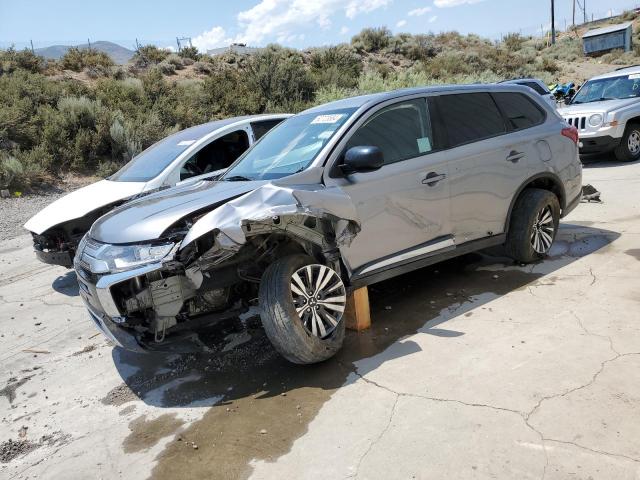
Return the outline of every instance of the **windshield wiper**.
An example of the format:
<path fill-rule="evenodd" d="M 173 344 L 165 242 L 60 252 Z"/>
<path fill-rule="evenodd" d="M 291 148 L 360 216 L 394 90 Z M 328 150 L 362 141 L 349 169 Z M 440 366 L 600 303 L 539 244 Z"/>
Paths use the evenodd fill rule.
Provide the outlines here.
<path fill-rule="evenodd" d="M 252 179 L 244 176 L 238 175 L 233 175 L 235 176 L 225 177 L 221 180 L 226 181 L 252 181 Z"/>

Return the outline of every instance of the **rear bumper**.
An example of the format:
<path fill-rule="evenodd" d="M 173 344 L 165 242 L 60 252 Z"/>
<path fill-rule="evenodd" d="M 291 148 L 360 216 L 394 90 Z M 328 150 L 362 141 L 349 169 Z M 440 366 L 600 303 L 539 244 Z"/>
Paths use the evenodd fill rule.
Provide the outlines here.
<path fill-rule="evenodd" d="M 620 138 L 616 138 L 609 136 L 601 136 L 599 137 L 581 137 L 579 140 L 579 150 L 580 154 L 585 154 L 606 153 L 615 149 L 619 144 L 621 140 Z"/>
<path fill-rule="evenodd" d="M 73 264 L 74 252 L 68 250 L 66 251 L 44 251 L 35 249 L 36 257 L 42 262 L 46 264 L 57 265 L 63 266 L 68 268 L 72 268 Z"/>

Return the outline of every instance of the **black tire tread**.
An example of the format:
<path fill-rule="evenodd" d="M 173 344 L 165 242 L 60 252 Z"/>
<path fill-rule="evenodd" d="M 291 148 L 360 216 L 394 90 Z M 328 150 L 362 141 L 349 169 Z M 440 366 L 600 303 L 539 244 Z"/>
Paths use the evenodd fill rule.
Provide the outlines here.
<path fill-rule="evenodd" d="M 310 263 L 316 263 L 313 258 L 302 254 L 296 254 L 281 258 L 270 265 L 264 273 L 260 284 L 259 295 L 260 314 L 265 333 L 276 350 L 286 359 L 296 364 L 309 364 L 321 362 L 333 356 L 341 347 L 344 339 L 345 329 L 344 320 L 342 320 L 329 338 L 322 340 L 308 333 L 300 322 L 292 302 L 289 283 L 292 273 L 297 269 Z"/>
<path fill-rule="evenodd" d="M 555 227 L 554 232 L 554 239 L 557 232 L 560 214 L 560 207 L 559 202 L 555 194 L 546 190 L 535 188 L 527 188 L 521 193 L 516 202 L 511 215 L 509 229 L 505 245 L 505 249 L 508 256 L 521 263 L 531 263 L 539 260 L 545 256 L 535 252 L 530 242 L 531 230 L 535 214 L 546 204 L 551 205 L 553 214 Z"/>

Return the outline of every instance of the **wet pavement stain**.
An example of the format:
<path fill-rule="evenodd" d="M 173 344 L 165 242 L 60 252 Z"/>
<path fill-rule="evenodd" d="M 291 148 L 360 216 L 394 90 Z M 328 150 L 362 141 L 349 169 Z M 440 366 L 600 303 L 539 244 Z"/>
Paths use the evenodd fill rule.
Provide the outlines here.
<path fill-rule="evenodd" d="M 201 419 L 188 425 L 180 434 L 183 441 L 172 441 L 158 456 L 152 475 L 153 479 L 194 478 L 222 479 L 247 477 L 252 473 L 251 460 L 274 461 L 289 451 L 294 441 L 306 433 L 309 424 L 336 390 L 343 386 L 355 369 L 354 362 L 378 354 L 400 339 L 419 331 L 441 337 L 457 337 L 465 333 L 447 329 L 445 319 L 464 314 L 491 299 L 532 285 L 554 283 L 557 278 L 523 269 L 512 269 L 513 263 L 507 259 L 471 254 L 407 274 L 369 287 L 373 324 L 369 330 L 357 333 L 347 332 L 343 349 L 333 358 L 321 364 L 308 366 L 293 365 L 280 357 L 273 349 L 261 329 L 258 317 L 224 327 L 217 335 L 222 339 L 231 334 L 245 331 L 251 338 L 229 352 L 212 355 L 201 354 L 181 355 L 140 355 L 114 350 L 114 359 L 127 384 L 146 403 L 161 407 L 210 407 Z M 571 254 L 555 257 L 552 269 L 560 268 L 576 260 L 579 255 L 591 253 L 616 239 L 607 237 L 608 241 L 590 240 L 571 251 L 571 246 L 564 251 Z M 403 342 L 404 349 L 397 349 L 396 356 L 413 354 L 419 347 L 413 342 Z M 367 362 L 367 369 L 375 369 L 379 364 Z M 135 364 L 136 374 L 126 375 Z M 196 443 L 197 449 L 184 447 Z M 390 360 L 381 356 L 380 362 Z"/>
<path fill-rule="evenodd" d="M 14 377 L 10 378 L 4 388 L 0 389 L 0 397 L 5 397 L 11 405 L 15 399 L 17 389 L 31 379 L 33 375 L 22 378 L 18 380 L 18 379 Z"/>
<path fill-rule="evenodd" d="M 154 446 L 162 439 L 177 432 L 184 422 L 177 418 L 175 414 L 164 414 L 156 418 L 148 421 L 145 414 L 131 421 L 129 425 L 131 432 L 126 438 L 123 443 L 123 448 L 125 453 L 132 453 L 146 450 Z"/>

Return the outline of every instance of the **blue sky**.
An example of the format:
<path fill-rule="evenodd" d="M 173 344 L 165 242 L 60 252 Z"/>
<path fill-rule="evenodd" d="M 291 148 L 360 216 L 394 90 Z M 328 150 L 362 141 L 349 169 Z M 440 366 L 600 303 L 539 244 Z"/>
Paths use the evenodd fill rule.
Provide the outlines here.
<path fill-rule="evenodd" d="M 227 45 L 233 41 L 241 41 L 253 46 L 260 46 L 274 42 L 297 48 L 339 43 L 348 40 L 363 27 L 385 25 L 394 32 L 422 33 L 454 30 L 494 38 L 511 31 L 519 31 L 524 34 L 540 33 L 541 27 L 548 28 L 550 20 L 549 0 L 238 0 L 232 1 L 178 0 L 141 1 L 137 0 L 112 0 L 96 2 L 84 0 L 0 0 L 0 46 L 15 45 L 20 48 L 26 46 L 31 38 L 36 48 L 57 43 L 72 44 L 101 40 L 110 40 L 132 48 L 137 37 L 141 43 L 154 43 L 162 47 L 175 46 L 175 36 L 190 36 L 201 50 Z M 589 16 L 601 17 L 640 5 L 640 0 L 586 0 Z M 566 21 L 570 23 L 572 0 L 556 0 L 556 25 L 563 29 Z"/>

